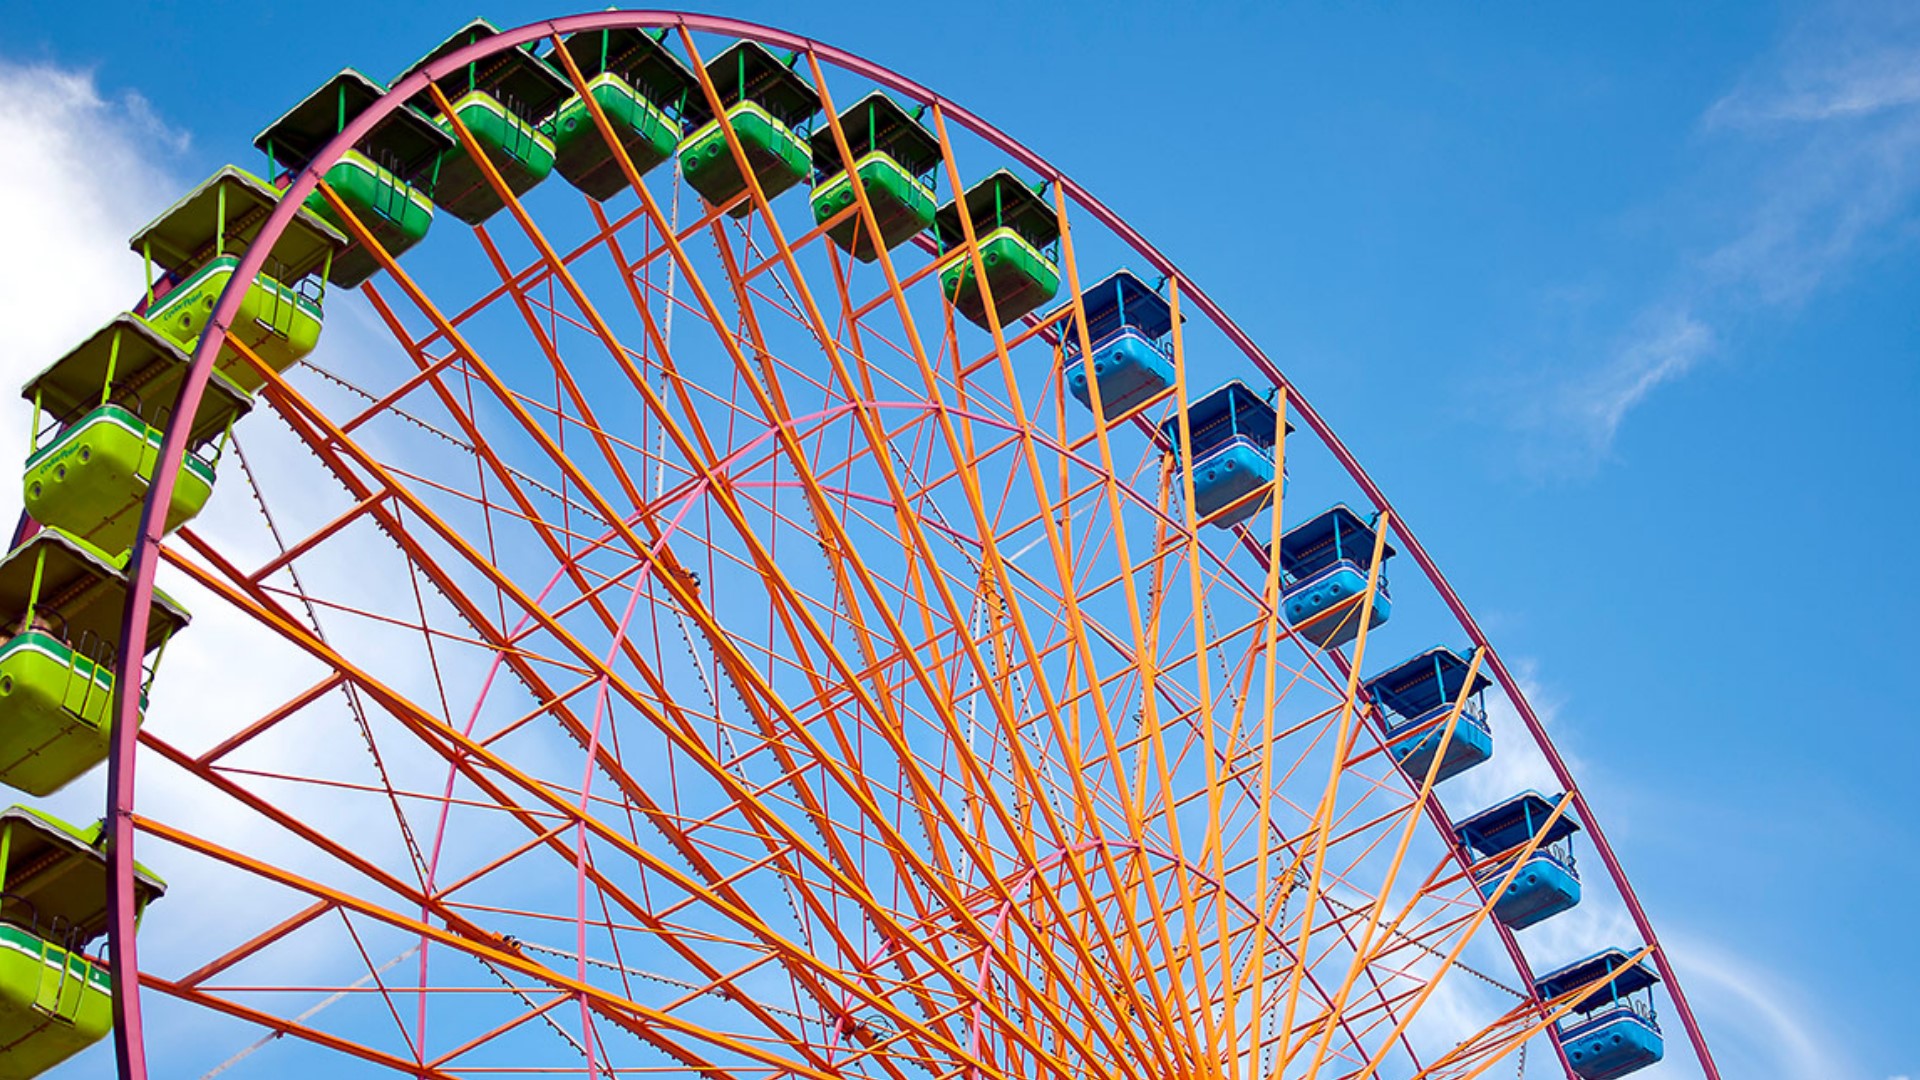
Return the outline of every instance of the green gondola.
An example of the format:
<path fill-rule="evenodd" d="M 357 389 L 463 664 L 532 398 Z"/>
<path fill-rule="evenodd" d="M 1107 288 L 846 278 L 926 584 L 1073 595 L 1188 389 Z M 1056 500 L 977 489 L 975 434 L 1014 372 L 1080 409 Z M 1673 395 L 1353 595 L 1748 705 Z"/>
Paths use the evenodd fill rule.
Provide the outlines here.
<path fill-rule="evenodd" d="M 234 270 L 279 201 L 279 191 L 256 176 L 229 165 L 196 188 L 132 238 L 132 248 L 146 258 L 148 289 L 144 316 L 148 323 L 191 354 Z M 302 208 L 281 235 L 261 272 L 249 285 L 217 361 L 217 370 L 249 394 L 264 384 L 264 378 L 230 342 L 237 339 L 276 371 L 284 370 L 315 348 L 323 322 L 324 276 L 346 238 L 310 212 Z M 163 279 L 155 280 L 155 268 L 165 272 Z"/>
<path fill-rule="evenodd" d="M 566 79 L 524 45 L 464 66 L 435 81 L 452 111 L 516 198 L 546 179 L 555 166 L 556 148 L 541 126 L 572 90 Z M 470 225 L 480 225 L 506 205 L 430 90 L 421 92 L 408 103 L 456 141 L 454 146 L 441 160 L 431 195 L 435 204 Z M 401 74 L 397 83 L 435 60 L 499 33 L 489 21 L 476 18 Z"/>
<path fill-rule="evenodd" d="M 43 528 L 0 561 L 0 618 L 11 634 L 0 648 L 0 782 L 39 797 L 51 794 L 105 760 L 111 736 L 114 650 L 130 585 L 120 561 L 57 528 Z M 165 642 L 189 620 L 186 612 L 170 598 L 156 590 L 144 654 L 151 656 L 146 679 L 149 683 Z"/>
<path fill-rule="evenodd" d="M 1056 294 L 1060 283 L 1059 269 L 1051 252 L 1059 237 L 1059 223 L 1053 207 L 1007 170 L 999 170 L 968 189 L 964 205 L 975 237 L 998 322 L 1003 326 L 1039 308 Z M 962 257 L 952 262 L 940 275 L 943 293 L 961 315 L 983 328 L 988 326 L 985 299 L 976 276 L 972 257 Z M 936 215 L 935 231 L 943 255 L 965 244 L 958 200 L 943 205 Z"/>
<path fill-rule="evenodd" d="M 806 179 L 811 165 L 810 149 L 803 135 L 795 131 L 820 111 L 816 90 L 760 44 L 741 40 L 706 64 L 706 73 L 761 192 L 769 201 Z M 679 154 L 684 178 L 710 205 L 723 206 L 748 190 L 747 178 L 741 173 L 723 127 L 702 91 L 693 93 L 687 103 L 686 120 L 696 128 L 681 144 Z M 755 208 L 752 198 L 733 206 L 731 216 L 744 217 Z"/>
<path fill-rule="evenodd" d="M 0 1080 L 28 1080 L 42 1075 L 103 1038 L 111 1031 L 113 982 L 110 971 L 87 955 L 88 946 L 106 932 L 110 890 L 99 825 L 83 829 L 26 807 L 14 806 L 0 813 Z M 165 882 L 136 862 L 134 880 L 136 917 L 165 892 Z"/>
<path fill-rule="evenodd" d="M 187 355 L 138 316 L 123 313 L 25 385 L 22 396 L 35 405 L 34 449 L 27 460 L 24 478 L 24 507 L 37 522 L 66 531 L 113 555 L 124 553 L 131 546 L 167 418 L 190 365 Z M 211 492 L 221 446 L 233 422 L 250 409 L 249 396 L 215 371 L 189 433 L 188 454 L 176 482 L 165 523 L 168 532 L 198 514 Z"/>
<path fill-rule="evenodd" d="M 928 178 L 942 158 L 938 141 L 912 116 L 885 94 L 875 91 L 848 109 L 837 119 L 854 161 L 851 170 L 843 163 L 830 126 L 821 126 L 810 138 L 818 178 L 810 200 L 816 224 L 823 225 L 858 202 L 851 176 L 857 175 L 878 223 L 879 246 L 872 243 L 857 212 L 829 228 L 827 234 L 836 244 L 862 261 L 875 261 L 881 249 L 890 250 L 932 225 L 937 201 Z"/>
<path fill-rule="evenodd" d="M 433 204 L 430 197 L 441 161 L 455 148 L 452 137 L 411 108 L 391 111 L 327 170 L 323 179 L 389 256 L 398 257 L 424 239 L 433 221 Z M 270 175 L 304 167 L 343 129 L 375 103 L 386 90 L 357 71 L 344 70 L 273 123 L 254 140 L 254 145 L 268 156 Z M 334 258 L 327 276 L 330 284 L 354 289 L 380 269 L 380 261 L 359 242 L 324 194 L 317 190 L 305 200 L 305 206 L 351 239 Z"/>
<path fill-rule="evenodd" d="M 699 92 L 694 74 L 653 36 L 635 29 L 613 29 L 570 34 L 563 43 L 638 176 L 643 175 L 671 157 L 684 132 L 681 118 L 688 99 Z M 605 201 L 629 186 L 618 156 L 599 129 L 585 96 L 576 93 L 562 104 L 547 127 L 556 151 L 556 168 L 571 185 L 597 201 Z M 557 71 L 565 68 L 551 52 L 547 60 Z"/>

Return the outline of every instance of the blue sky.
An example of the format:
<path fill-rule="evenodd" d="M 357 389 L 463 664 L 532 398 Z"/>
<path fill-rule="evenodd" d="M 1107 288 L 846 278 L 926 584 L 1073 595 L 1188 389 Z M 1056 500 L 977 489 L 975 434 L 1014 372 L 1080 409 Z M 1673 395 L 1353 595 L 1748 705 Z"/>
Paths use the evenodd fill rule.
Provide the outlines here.
<path fill-rule="evenodd" d="M 1904 901 L 1920 884 L 1910 779 L 1920 715 L 1902 684 L 1920 640 L 1907 608 L 1920 593 L 1911 559 L 1862 556 L 1913 530 L 1920 465 L 1920 65 L 1920 9 L 1900 4 L 1622 4 L 1550 10 L 1521 5 L 1213 6 L 1179 13 L 1126 3 L 870 5 L 738 3 L 726 13 L 806 33 L 885 63 L 968 105 L 1078 178 L 1182 265 L 1275 357 L 1374 472 L 1547 710 L 1664 934 L 1694 961 L 1693 987 L 1731 1076 L 1886 1080 L 1920 1071 L 1911 1042 L 1910 974 L 1920 963 Z M 146 140 L 144 161 L 102 156 L 96 167 L 190 179 L 249 152 L 251 134 L 340 65 L 390 76 L 473 11 L 458 5 L 337 4 L 277 14 L 264 4 L 92 5 L 83 24 L 70 5 L 14 2 L 0 14 L 0 84 L 12 92 L 62 71 L 97 96 L 72 114 Z M 505 25 L 559 13 L 539 5 L 495 3 L 482 13 Z"/>

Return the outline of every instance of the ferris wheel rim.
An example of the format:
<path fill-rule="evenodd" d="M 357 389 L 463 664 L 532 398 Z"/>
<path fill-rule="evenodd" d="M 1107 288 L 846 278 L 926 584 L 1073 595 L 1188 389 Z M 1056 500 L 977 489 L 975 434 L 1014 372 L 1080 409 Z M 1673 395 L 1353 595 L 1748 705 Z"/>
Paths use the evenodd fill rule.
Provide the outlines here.
<path fill-rule="evenodd" d="M 1180 279 L 1183 297 L 1201 311 L 1264 376 L 1268 377 L 1378 511 L 1484 659 L 1573 805 L 1658 969 L 1707 1080 L 1720 1075 L 1669 956 L 1584 795 L 1517 680 L 1443 572 L 1358 459 L 1318 411 L 1246 332 L 1170 259 L 1098 198 L 1041 156 L 955 102 L 881 64 L 803 35 L 742 20 L 666 10 L 594 12 L 528 23 L 455 50 L 401 78 L 291 177 L 259 236 L 273 238 L 286 228 L 328 167 L 381 120 L 447 72 L 486 56 L 562 34 L 607 29 L 675 27 L 790 48 L 943 111 L 945 116 L 1050 182 L 1160 272 Z M 126 567 L 131 584 L 121 623 L 121 641 L 144 640 L 159 559 L 161 523 L 184 459 L 190 425 L 179 418 L 194 415 L 248 283 L 262 271 L 273 244 L 255 244 L 242 256 L 207 323 L 167 424 Z M 138 973 L 133 896 L 138 695 L 126 689 L 139 684 L 139 651 L 118 649 L 113 735 L 109 745 L 106 832 L 110 876 L 108 954 L 113 971 Z M 113 998 L 115 1054 L 121 1077 L 144 1080 L 147 1075 L 138 976 L 116 980 Z M 1529 996 L 1538 1001 L 1531 969 L 1511 930 L 1494 922 Z M 1451 836 L 1451 819 L 1431 790 L 1422 807 L 1443 836 Z M 1344 673 L 1345 656 L 1333 650 L 1328 654 Z M 1555 1049 L 1570 1076 L 1572 1067 L 1556 1042 Z"/>

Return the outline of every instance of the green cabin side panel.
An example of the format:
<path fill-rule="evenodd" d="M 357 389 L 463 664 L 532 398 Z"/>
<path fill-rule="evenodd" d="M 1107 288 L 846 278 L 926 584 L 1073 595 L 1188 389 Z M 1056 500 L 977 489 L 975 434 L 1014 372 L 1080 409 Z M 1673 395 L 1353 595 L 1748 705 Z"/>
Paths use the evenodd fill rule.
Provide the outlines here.
<path fill-rule="evenodd" d="M 769 201 L 803 181 L 811 168 L 811 152 L 806 142 L 752 101 L 742 101 L 729 108 L 726 114 L 755 178 Z M 681 143 L 680 156 L 683 173 L 688 183 L 711 205 L 722 205 L 748 189 L 746 179 L 740 172 L 718 119 L 704 125 Z M 744 217 L 754 209 L 751 198 L 732 209 L 731 217 Z"/>
<path fill-rule="evenodd" d="M 24 476 L 24 507 L 35 520 L 85 539 L 111 556 L 128 551 L 137 532 L 139 516 L 159 452 L 162 433 L 119 406 L 105 404 L 93 410 L 28 459 Z M 214 473 L 205 461 L 189 456 L 176 481 L 164 528 L 169 533 L 201 512 L 211 494 Z"/>
<path fill-rule="evenodd" d="M 547 136 L 512 114 L 491 94 L 476 89 L 451 102 L 452 109 L 497 170 L 509 191 L 517 198 L 547 178 L 555 168 L 555 146 Z M 448 117 L 441 116 L 432 121 L 456 141 L 456 146 L 443 157 L 434 183 L 433 202 L 469 225 L 480 225 L 506 205 L 490 183 L 482 166 L 471 156 Z"/>
<path fill-rule="evenodd" d="M 875 262 L 881 248 L 891 250 L 933 224 L 936 210 L 935 193 L 886 154 L 875 150 L 861 157 L 852 173 L 858 176 L 878 223 L 881 243 L 878 249 L 869 239 L 859 212 L 829 229 L 827 235 L 843 249 L 862 261 Z M 810 198 L 816 225 L 822 225 L 847 208 L 857 206 L 857 196 L 847 172 L 841 172 L 817 187 Z"/>
<path fill-rule="evenodd" d="M 108 669 L 80 655 L 50 635 L 31 630 L 0 646 L 0 782 L 35 796 L 48 796 L 105 761 L 108 752 L 114 679 Z"/>
<path fill-rule="evenodd" d="M 391 257 L 397 258 L 425 239 L 433 220 L 433 202 L 423 193 L 356 150 L 349 150 L 324 174 L 327 183 Z M 334 255 L 328 275 L 329 283 L 344 288 L 357 288 L 382 267 L 373 254 L 356 241 Z M 304 201 L 307 208 L 351 238 L 355 234 L 322 193 L 317 190 Z"/>
<path fill-rule="evenodd" d="M 0 1080 L 27 1080 L 40 1076 L 105 1037 L 112 1030 L 110 975 L 85 957 L 44 941 L 21 927 L 0 924 Z"/>
<path fill-rule="evenodd" d="M 1003 326 L 1039 308 L 1056 295 L 1060 281 L 1058 267 L 1011 228 L 1002 227 L 977 240 L 999 322 Z M 987 326 L 985 303 L 977 282 L 971 257 L 961 259 L 941 273 L 942 292 L 963 316 L 983 328 Z"/>
<path fill-rule="evenodd" d="M 574 95 L 563 104 L 549 124 L 556 155 L 556 169 L 571 185 L 597 201 L 605 201 L 628 187 L 628 181 L 617 157 L 601 133 L 584 96 Z M 622 78 L 610 72 L 597 76 L 587 84 L 593 100 L 598 104 L 638 175 L 643 175 L 671 157 L 679 138 L 679 126 Z"/>
<path fill-rule="evenodd" d="M 275 371 L 283 371 L 311 352 L 318 340 L 323 318 L 319 306 L 263 272 L 249 285 L 228 337 L 241 341 Z M 162 297 L 146 315 L 148 323 L 190 352 L 194 349 L 220 295 L 238 264 L 238 257 L 228 255 L 214 260 Z M 215 368 L 247 393 L 258 392 L 265 379 L 235 348 L 224 344 Z"/>

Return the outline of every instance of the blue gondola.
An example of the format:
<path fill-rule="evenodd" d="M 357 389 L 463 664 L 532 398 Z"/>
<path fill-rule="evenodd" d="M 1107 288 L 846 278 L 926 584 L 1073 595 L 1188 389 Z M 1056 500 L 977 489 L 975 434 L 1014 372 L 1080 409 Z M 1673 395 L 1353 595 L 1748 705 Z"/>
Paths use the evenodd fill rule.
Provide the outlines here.
<path fill-rule="evenodd" d="M 1282 593 L 1286 621 L 1306 639 L 1325 649 L 1349 643 L 1357 636 L 1361 599 L 1366 589 L 1375 536 L 1373 526 L 1344 504 L 1339 504 L 1284 534 L 1281 547 L 1281 563 L 1285 578 Z M 1389 543 L 1382 550 L 1382 569 L 1368 629 L 1382 625 L 1390 617 L 1392 604 L 1383 563 L 1396 553 Z"/>
<path fill-rule="evenodd" d="M 1521 866 L 1492 909 L 1494 917 L 1511 929 L 1520 930 L 1574 907 L 1582 895 L 1570 837 L 1581 827 L 1567 810 L 1548 828 L 1531 856 Z M 1462 844 L 1485 860 L 1527 844 L 1551 815 L 1556 802 L 1529 790 L 1497 804 L 1458 823 L 1455 828 Z M 1499 884 L 1513 862 L 1509 859 L 1492 863 L 1475 874 L 1482 896 Z"/>
<path fill-rule="evenodd" d="M 1539 978 L 1534 987 L 1544 1001 L 1604 978 L 1609 980 L 1574 1005 L 1571 1016 L 1558 1022 L 1552 1031 L 1576 1074 L 1586 1080 L 1614 1080 L 1657 1062 L 1663 1058 L 1664 1042 L 1654 1014 L 1651 989 L 1660 979 L 1645 962 L 1628 964 L 1628 954 L 1617 948 L 1610 948 Z"/>
<path fill-rule="evenodd" d="M 1460 693 L 1470 664 L 1449 648 L 1436 646 L 1403 662 L 1366 682 L 1367 694 L 1380 709 L 1390 752 L 1414 783 L 1422 782 L 1444 737 L 1444 725 L 1434 722 L 1445 718 Z M 1436 776 L 1437 784 L 1489 759 L 1494 749 L 1481 694 L 1491 683 L 1485 675 L 1477 673 Z"/>
<path fill-rule="evenodd" d="M 1195 520 L 1227 529 L 1247 519 L 1268 504 L 1274 479 L 1274 448 L 1279 431 L 1279 418 L 1272 405 L 1237 379 L 1193 402 L 1187 411 L 1191 444 Z M 1163 422 L 1160 431 L 1178 457 L 1181 441 L 1178 415 Z"/>
<path fill-rule="evenodd" d="M 1162 395 L 1173 383 L 1172 349 L 1167 339 L 1173 323 L 1169 303 L 1132 272 L 1122 269 L 1083 291 L 1082 302 L 1092 360 L 1091 374 L 1098 379 L 1103 414 L 1111 420 Z M 1064 375 L 1068 389 L 1082 404 L 1092 409 L 1088 362 L 1080 353 L 1081 335 L 1070 322 L 1063 324 Z"/>

